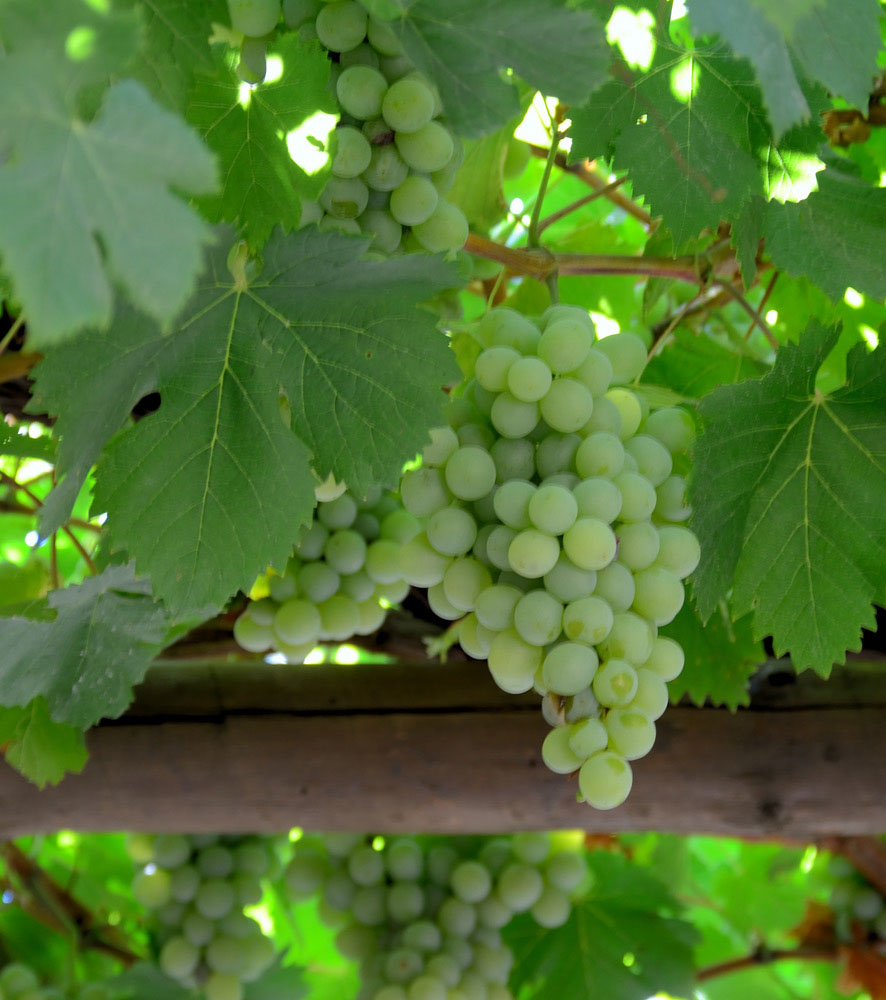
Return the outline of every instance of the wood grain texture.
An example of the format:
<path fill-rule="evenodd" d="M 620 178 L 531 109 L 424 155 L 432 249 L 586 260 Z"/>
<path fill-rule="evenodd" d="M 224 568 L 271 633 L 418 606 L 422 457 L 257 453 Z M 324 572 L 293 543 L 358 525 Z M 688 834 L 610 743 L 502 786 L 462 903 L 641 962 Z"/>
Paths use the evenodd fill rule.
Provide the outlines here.
<path fill-rule="evenodd" d="M 484 832 L 581 827 L 592 831 L 661 830 L 747 836 L 810 837 L 875 833 L 886 827 L 886 687 L 879 682 L 883 664 L 859 663 L 833 686 L 834 701 L 824 703 L 821 685 L 812 678 L 793 679 L 775 664 L 756 683 L 753 707 L 738 712 L 675 706 L 662 719 L 654 752 L 635 764 L 635 785 L 627 804 L 609 813 L 575 803 L 575 780 L 550 774 L 540 761 L 539 747 L 547 730 L 534 695 L 511 698 L 496 689 L 482 664 L 299 668 L 216 663 L 156 666 L 128 714 L 89 733 L 91 759 L 82 775 L 68 777 L 56 788 L 39 792 L 6 766 L 0 767 L 0 837 L 61 829 L 110 830 L 274 831 L 296 826 L 319 830 Z"/>

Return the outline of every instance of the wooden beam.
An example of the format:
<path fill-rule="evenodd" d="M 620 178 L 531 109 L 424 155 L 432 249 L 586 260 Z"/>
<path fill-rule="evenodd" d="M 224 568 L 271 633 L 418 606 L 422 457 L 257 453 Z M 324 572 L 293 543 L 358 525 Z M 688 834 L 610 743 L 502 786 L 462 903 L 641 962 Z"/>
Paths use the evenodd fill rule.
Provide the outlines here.
<path fill-rule="evenodd" d="M 627 804 L 611 812 L 598 812 L 575 801 L 576 781 L 548 773 L 538 751 L 547 729 L 533 694 L 513 698 L 496 689 L 482 663 L 372 665 L 355 667 L 286 667 L 233 663 L 157 664 L 124 717 L 99 726 L 88 735 L 91 759 L 83 773 L 41 793 L 6 766 L 0 766 L 0 837 L 64 829 L 103 830 L 277 831 L 295 826 L 318 830 L 363 830 L 462 833 L 581 827 L 593 831 L 659 830 L 744 836 L 810 837 L 875 833 L 886 829 L 886 687 L 885 661 L 866 659 L 837 672 L 827 685 L 810 675 L 798 678 L 774 662 L 755 680 L 753 706 L 737 712 L 681 705 L 670 708 L 659 722 L 657 743 L 649 757 L 635 763 L 635 785 Z"/>

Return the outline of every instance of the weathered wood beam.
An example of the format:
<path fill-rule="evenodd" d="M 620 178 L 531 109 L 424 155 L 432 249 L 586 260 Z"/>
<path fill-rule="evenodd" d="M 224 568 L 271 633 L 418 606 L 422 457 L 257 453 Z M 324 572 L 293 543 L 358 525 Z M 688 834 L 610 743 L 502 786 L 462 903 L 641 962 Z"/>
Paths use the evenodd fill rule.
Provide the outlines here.
<path fill-rule="evenodd" d="M 627 804 L 609 813 L 575 803 L 575 781 L 548 773 L 538 751 L 546 730 L 535 695 L 509 697 L 494 687 L 483 664 L 460 662 L 444 666 L 425 663 L 348 667 L 289 667 L 228 663 L 161 663 L 152 669 L 126 716 L 95 728 L 88 736 L 91 758 L 83 774 L 66 778 L 58 787 L 39 792 L 6 766 L 0 766 L 0 837 L 62 829 L 111 830 L 273 831 L 296 826 L 319 830 L 482 832 L 580 827 L 593 831 L 660 830 L 746 836 L 816 837 L 831 834 L 867 834 L 886 830 L 886 675 L 883 660 L 855 660 L 826 684 L 809 674 L 798 679 L 777 662 L 755 679 L 752 707 L 737 712 L 680 705 L 670 708 L 660 722 L 656 748 L 635 766 L 635 785 Z"/>

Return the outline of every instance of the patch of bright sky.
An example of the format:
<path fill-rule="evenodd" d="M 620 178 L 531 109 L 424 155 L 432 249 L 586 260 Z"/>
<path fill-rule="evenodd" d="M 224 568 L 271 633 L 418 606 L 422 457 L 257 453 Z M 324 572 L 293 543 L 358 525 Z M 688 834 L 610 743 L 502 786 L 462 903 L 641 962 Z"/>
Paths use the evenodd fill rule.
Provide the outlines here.
<path fill-rule="evenodd" d="M 544 146 L 548 146 L 550 128 L 557 102 L 555 98 L 543 96 L 539 91 L 535 96 L 526 114 L 514 133 L 515 137 L 529 143 Z M 571 147 L 571 141 L 567 135 L 560 143 L 560 149 L 567 152 Z"/>
<path fill-rule="evenodd" d="M 619 6 L 615 8 L 606 27 L 607 38 L 610 44 L 618 45 L 626 62 L 633 68 L 648 69 L 653 60 L 655 52 L 654 26 L 655 20 L 651 11 L 646 9 L 634 11 L 626 7 Z"/>
<path fill-rule="evenodd" d="M 282 77 L 284 68 L 283 60 L 278 55 L 268 55 L 266 62 L 266 73 L 263 82 L 264 84 L 275 82 Z"/>
<path fill-rule="evenodd" d="M 859 325 L 859 330 L 863 338 L 872 351 L 877 348 L 879 344 L 879 337 L 877 332 L 872 328 L 865 324 Z"/>
<path fill-rule="evenodd" d="M 317 112 L 286 136 L 288 150 L 292 159 L 308 174 L 314 174 L 325 166 L 329 157 L 328 151 L 329 137 L 338 122 L 338 117 L 322 112 Z"/>
<path fill-rule="evenodd" d="M 25 536 L 24 540 L 26 545 L 30 547 L 36 546 L 38 543 L 40 538 L 39 533 L 35 530 L 30 530 Z"/>
<path fill-rule="evenodd" d="M 865 301 L 864 296 L 855 289 L 848 286 L 844 294 L 844 300 L 848 306 L 854 309 L 861 308 Z"/>
<path fill-rule="evenodd" d="M 778 320 L 778 312 L 774 309 L 768 311 L 765 315 L 765 321 L 770 325 L 774 325 Z"/>
<path fill-rule="evenodd" d="M 620 332 L 620 327 L 617 321 L 600 313 L 591 311 L 590 315 L 595 325 L 597 338 L 602 339 L 606 337 L 614 335 Z"/>

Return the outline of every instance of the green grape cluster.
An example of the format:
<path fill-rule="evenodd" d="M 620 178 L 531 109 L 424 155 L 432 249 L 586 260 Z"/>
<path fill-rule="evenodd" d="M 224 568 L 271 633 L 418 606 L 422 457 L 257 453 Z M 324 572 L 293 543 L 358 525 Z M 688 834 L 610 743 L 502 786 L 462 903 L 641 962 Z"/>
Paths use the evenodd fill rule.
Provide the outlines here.
<path fill-rule="evenodd" d="M 831 890 L 829 905 L 835 916 L 835 928 L 839 939 L 849 943 L 857 941 L 859 927 L 865 935 L 886 940 L 886 901 L 878 889 L 871 885 L 846 858 L 835 856 L 828 862 L 828 870 L 835 880 Z"/>
<path fill-rule="evenodd" d="M 257 980 L 274 962 L 275 950 L 272 941 L 263 934 L 261 926 L 243 910 L 262 901 L 264 880 L 274 880 L 280 876 L 281 865 L 269 837 L 161 834 L 155 835 L 131 835 L 127 843 L 130 855 L 139 867 L 132 881 L 133 898 L 151 911 L 157 927 L 159 966 L 166 975 L 189 987 L 199 986 L 206 1000 L 243 1000 L 243 984 Z"/>
<path fill-rule="evenodd" d="M 584 310 L 556 304 L 535 321 L 507 308 L 492 309 L 473 330 L 481 349 L 463 395 L 449 403 L 448 425 L 432 430 L 420 467 L 405 473 L 400 486 L 404 507 L 422 521 L 423 529 L 402 548 L 401 567 L 409 584 L 428 588 L 430 606 L 442 619 L 460 620 L 458 639 L 469 656 L 485 659 L 498 686 L 514 694 L 535 688 L 543 697 L 543 712 L 553 728 L 542 747 L 544 762 L 557 773 L 579 772 L 580 796 L 599 809 L 613 808 L 625 800 L 633 782 L 630 762 L 650 752 L 655 736 L 655 723 L 669 703 L 666 684 L 683 669 L 683 652 L 676 642 L 656 633 L 678 613 L 684 601 L 683 579 L 695 569 L 700 555 L 697 539 L 683 523 L 689 516 L 684 475 L 695 430 L 690 414 L 674 406 L 651 411 L 643 395 L 628 387 L 645 365 L 646 349 L 640 338 L 627 332 L 596 341 L 594 325 Z"/>
<path fill-rule="evenodd" d="M 331 177 L 316 204 L 303 205 L 302 223 L 317 221 L 320 226 L 373 237 L 372 248 L 389 255 L 402 247 L 436 252 L 461 249 L 468 235 L 468 224 L 461 210 L 445 198 L 464 156 L 462 147 L 441 118 L 442 106 L 435 86 L 412 65 L 390 25 L 374 17 L 358 0 L 335 0 L 328 2 L 298 0 L 283 5 L 285 23 L 304 34 L 316 35 L 334 59 L 333 79 L 342 117 L 333 135 Z"/>
<path fill-rule="evenodd" d="M 300 840 L 284 877 L 290 893 L 297 900 L 320 894 L 320 915 L 338 930 L 335 943 L 342 954 L 360 963 L 362 987 L 358 1000 L 511 1000 L 507 984 L 514 958 L 500 932 L 516 913 L 529 913 L 536 922 L 547 929 L 563 925 L 570 915 L 573 898 L 587 880 L 587 866 L 581 850 L 553 850 L 551 838 L 541 834 L 524 834 L 479 841 L 475 838 L 423 839 L 404 837 L 386 841 L 357 835 L 338 834 Z"/>
<path fill-rule="evenodd" d="M 268 578 L 269 596 L 252 602 L 234 624 L 234 637 L 241 647 L 254 653 L 275 649 L 291 663 L 301 663 L 320 640 L 344 641 L 355 635 L 368 635 L 380 628 L 390 606 L 402 600 L 410 590 L 399 567 L 400 547 L 420 531 L 420 523 L 402 507 L 396 495 L 377 488 L 360 500 L 347 490 L 339 495 L 318 491 L 318 495 L 332 497 L 318 502 L 312 523 L 302 533 L 284 573 Z"/>
<path fill-rule="evenodd" d="M 89 983 L 64 992 L 53 986 L 41 985 L 37 973 L 26 964 L 19 962 L 9 962 L 0 969 L 0 1000 L 110 1000 L 112 994 L 106 986 L 100 983 Z"/>
<path fill-rule="evenodd" d="M 266 76 L 267 66 L 267 44 L 281 17 L 281 0 L 228 0 L 228 7 L 232 28 L 243 35 L 241 43 L 237 73 L 241 80 L 253 84 L 262 82 Z"/>

